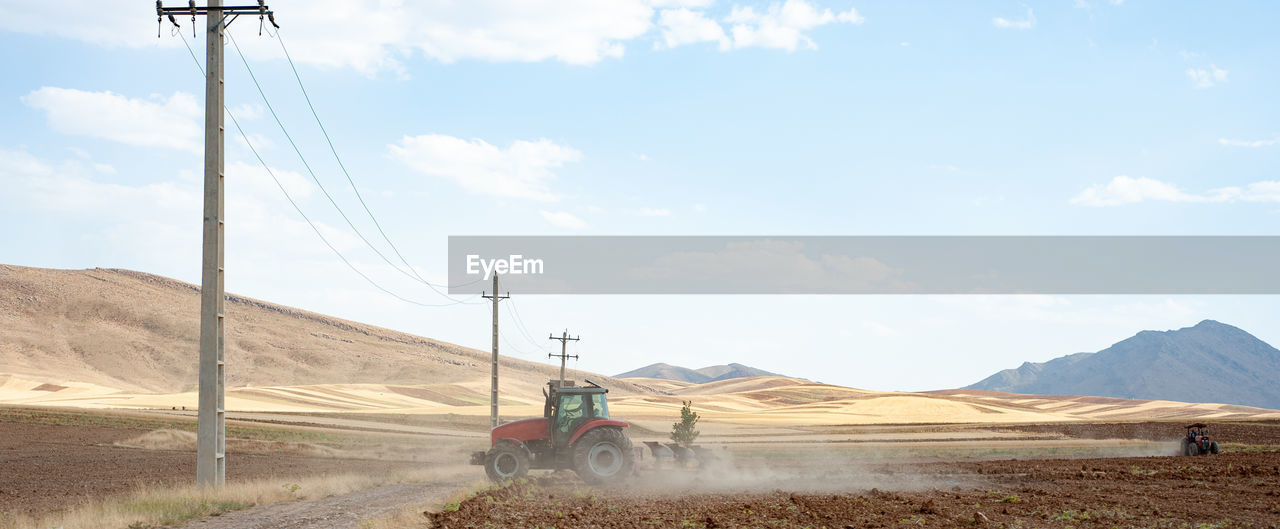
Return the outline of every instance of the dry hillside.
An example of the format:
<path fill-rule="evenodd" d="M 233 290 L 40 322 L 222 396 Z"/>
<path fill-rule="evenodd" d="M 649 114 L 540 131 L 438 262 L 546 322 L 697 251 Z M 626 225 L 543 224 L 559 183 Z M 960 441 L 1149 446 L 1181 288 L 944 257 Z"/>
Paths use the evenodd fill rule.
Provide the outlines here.
<path fill-rule="evenodd" d="M 115 269 L 59 270 L 0 265 L 0 374 L 9 373 L 29 379 L 88 383 L 118 390 L 145 393 L 173 393 L 194 390 L 197 380 L 199 289 L 194 285 L 145 273 Z M 489 379 L 490 353 L 373 326 L 348 321 L 231 294 L 227 303 L 227 383 L 229 387 L 368 383 L 375 384 L 443 385 Z M 503 357 L 501 367 L 506 382 L 540 385 L 558 372 L 554 367 Z M 648 389 L 600 375 L 585 374 L 621 394 L 651 393 Z"/>
<path fill-rule="evenodd" d="M 9 404 L 109 408 L 154 409 L 196 406 L 199 289 L 189 284 L 139 272 L 105 269 L 66 271 L 0 265 L 0 402 Z M 228 410 L 240 412 L 321 412 L 489 415 L 489 353 L 233 295 L 228 297 Z M 647 378 L 617 379 L 575 371 L 573 379 L 592 377 L 612 389 L 611 411 L 653 431 L 665 430 L 686 399 L 713 424 L 814 425 L 963 422 L 994 423 L 1169 418 L 1254 418 L 1279 416 L 1275 411 L 1231 405 L 1075 397 L 1044 397 L 966 390 L 919 393 L 874 392 L 776 376 L 737 378 L 700 384 Z M 502 417 L 538 416 L 542 410 L 540 386 L 558 371 L 553 365 L 502 359 Z"/>

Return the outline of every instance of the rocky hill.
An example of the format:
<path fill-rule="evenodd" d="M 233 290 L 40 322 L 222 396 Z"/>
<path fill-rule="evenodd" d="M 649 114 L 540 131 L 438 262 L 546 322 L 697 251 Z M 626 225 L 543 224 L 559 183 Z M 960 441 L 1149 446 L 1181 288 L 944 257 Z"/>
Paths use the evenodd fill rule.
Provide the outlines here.
<path fill-rule="evenodd" d="M 781 376 L 774 373 L 736 363 L 704 367 L 696 370 L 662 363 L 656 363 L 617 375 L 616 378 L 649 378 L 681 381 L 699 384 L 737 378 L 761 376 Z"/>
<path fill-rule="evenodd" d="M 1205 320 L 1192 327 L 1169 331 L 1145 331 L 1096 353 L 1076 353 L 1041 363 L 1028 362 L 1015 369 L 1004 370 L 966 388 L 1014 393 L 1045 395 L 1083 395 L 1121 398 L 1226 403 L 1275 409 L 1280 409 L 1280 351 L 1239 328 L 1211 320 Z"/>

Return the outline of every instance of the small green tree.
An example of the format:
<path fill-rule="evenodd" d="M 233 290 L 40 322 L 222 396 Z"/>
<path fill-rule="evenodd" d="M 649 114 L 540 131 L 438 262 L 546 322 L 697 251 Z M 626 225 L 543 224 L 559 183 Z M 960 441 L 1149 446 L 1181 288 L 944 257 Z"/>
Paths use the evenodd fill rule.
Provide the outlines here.
<path fill-rule="evenodd" d="M 673 429 L 670 435 L 671 440 L 680 445 L 687 447 L 691 445 L 701 433 L 696 428 L 696 424 L 700 419 L 699 415 L 691 409 L 691 401 L 684 401 L 681 411 L 681 420 L 673 424 Z"/>

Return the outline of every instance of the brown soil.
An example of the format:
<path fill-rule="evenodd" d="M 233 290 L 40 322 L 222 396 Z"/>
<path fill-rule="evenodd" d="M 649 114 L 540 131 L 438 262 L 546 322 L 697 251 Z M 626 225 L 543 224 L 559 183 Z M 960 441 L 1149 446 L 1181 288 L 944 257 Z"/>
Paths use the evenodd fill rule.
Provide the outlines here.
<path fill-rule="evenodd" d="M 0 511 L 35 515 L 65 508 L 89 499 L 125 493 L 142 486 L 191 483 L 195 472 L 195 454 L 190 451 L 168 450 L 149 450 L 121 447 L 112 444 L 136 437 L 146 431 L 92 426 L 0 422 Z M 325 474 L 393 472 L 404 468 L 407 462 L 325 458 L 274 454 L 230 454 L 227 479 L 231 481 L 265 478 L 294 479 Z"/>
<path fill-rule="evenodd" d="M 710 528 L 731 527 L 946 527 L 969 526 L 1004 527 L 1280 527 L 1280 452 L 1235 452 L 1218 456 L 984 461 L 898 465 L 865 469 L 872 483 L 883 473 L 910 474 L 944 484 L 929 490 L 885 491 L 873 489 L 834 493 L 763 492 L 703 493 L 696 489 L 657 492 L 633 487 L 593 490 L 570 478 L 544 478 L 487 492 L 461 503 L 456 510 L 429 515 L 435 527 L 678 527 Z M 948 486 L 955 478 L 968 485 Z"/>
<path fill-rule="evenodd" d="M 1184 431 L 1182 423 L 1160 422 L 1133 422 L 1131 423 L 1074 423 L 1027 425 L 996 427 L 990 429 L 1051 434 L 1059 434 L 1067 437 L 1091 439 L 1135 439 L 1158 440 L 1178 439 Z M 1211 437 L 1225 442 L 1250 445 L 1280 445 L 1280 421 L 1270 420 L 1257 420 L 1234 422 L 1209 422 Z"/>

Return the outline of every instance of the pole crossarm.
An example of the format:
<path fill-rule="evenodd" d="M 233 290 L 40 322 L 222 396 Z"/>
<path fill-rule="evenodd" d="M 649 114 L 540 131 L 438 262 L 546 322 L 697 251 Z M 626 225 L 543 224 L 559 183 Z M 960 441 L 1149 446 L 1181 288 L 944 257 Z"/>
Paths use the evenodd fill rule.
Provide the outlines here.
<path fill-rule="evenodd" d="M 571 355 L 567 354 L 566 347 L 568 341 L 579 341 L 581 337 L 569 337 L 567 329 L 563 332 L 561 337 L 557 337 L 549 334 L 549 339 L 561 341 L 562 345 L 562 350 L 560 354 L 548 353 L 548 358 L 559 357 L 561 360 L 560 377 L 560 383 L 562 387 L 565 382 L 565 378 L 566 362 L 568 358 L 578 359 L 579 355 Z"/>
<path fill-rule="evenodd" d="M 273 11 L 261 1 L 258 5 L 232 6 L 219 6 L 215 5 L 197 6 L 192 2 L 186 7 L 163 7 L 162 1 L 157 1 L 157 16 L 174 15 L 207 15 L 211 12 L 220 12 L 224 15 L 253 14 L 269 16 L 274 24 Z"/>
<path fill-rule="evenodd" d="M 261 21 L 264 17 L 277 29 L 281 29 L 274 18 L 274 12 L 265 4 L 265 0 L 259 0 L 258 5 L 224 6 L 213 3 L 203 6 L 197 6 L 194 0 L 189 0 L 187 7 L 164 7 L 161 0 L 156 0 L 156 6 L 157 22 L 158 26 L 166 15 L 175 28 L 181 25 L 175 20 L 175 15 L 191 16 L 194 23 L 195 16 L 206 15 L 217 12 L 221 14 L 220 22 L 225 22 L 224 27 L 229 25 L 240 15 L 259 15 L 261 32 Z M 227 21 L 227 17 L 231 17 L 231 21 Z"/>

